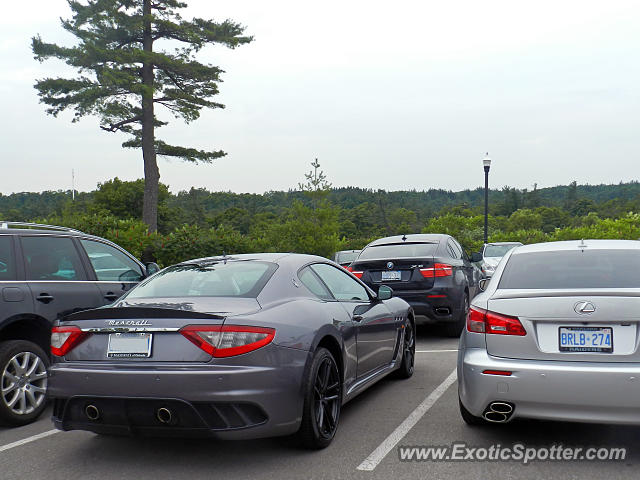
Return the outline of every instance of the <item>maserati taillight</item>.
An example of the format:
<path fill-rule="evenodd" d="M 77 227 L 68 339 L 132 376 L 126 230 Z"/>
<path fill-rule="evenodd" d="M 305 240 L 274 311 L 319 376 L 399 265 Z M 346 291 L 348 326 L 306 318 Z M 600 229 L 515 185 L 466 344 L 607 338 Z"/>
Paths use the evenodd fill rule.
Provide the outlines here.
<path fill-rule="evenodd" d="M 476 333 L 480 333 L 506 335 L 525 336 L 527 332 L 518 318 L 497 313 L 471 306 L 467 320 L 467 330 Z"/>
<path fill-rule="evenodd" d="M 83 331 L 76 326 L 56 326 L 52 328 L 51 337 L 51 352 L 53 355 L 61 357 L 65 355 L 91 334 Z"/>
<path fill-rule="evenodd" d="M 231 325 L 217 326 L 195 325 L 192 325 L 181 328 L 180 333 L 186 338 L 207 353 L 217 358 L 234 356 L 250 352 L 258 349 L 270 343 L 273 339 L 275 335 L 275 329 L 262 327 Z"/>

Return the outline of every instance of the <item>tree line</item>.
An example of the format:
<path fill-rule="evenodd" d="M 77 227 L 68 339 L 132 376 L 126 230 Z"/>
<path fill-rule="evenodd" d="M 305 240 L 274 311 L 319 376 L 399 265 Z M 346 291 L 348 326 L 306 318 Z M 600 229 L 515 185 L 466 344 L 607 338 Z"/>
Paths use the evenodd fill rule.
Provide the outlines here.
<path fill-rule="evenodd" d="M 151 231 L 142 220 L 144 180 L 124 181 L 117 178 L 101 183 L 95 191 L 77 193 L 73 202 L 69 191 L 30 192 L 0 195 L 0 219 L 19 221 L 32 221 L 68 226 L 111 239 L 141 258 L 144 254 L 164 265 L 200 256 L 261 251 L 293 251 L 330 257 L 336 250 L 361 248 L 373 239 L 390 235 L 423 232 L 452 234 L 469 251 L 477 251 L 482 245 L 483 210 L 483 192 L 481 188 L 456 192 L 436 189 L 391 192 L 353 187 L 331 188 L 317 165 L 296 189 L 253 194 L 211 191 L 195 188 L 173 194 L 166 185 L 160 184 L 158 208 L 158 232 Z M 640 212 L 640 183 L 634 182 L 611 185 L 578 185 L 574 182 L 568 185 L 528 190 L 507 187 L 490 191 L 489 241 L 519 240 L 524 243 L 581 238 L 640 238 L 640 222 L 635 212 Z"/>

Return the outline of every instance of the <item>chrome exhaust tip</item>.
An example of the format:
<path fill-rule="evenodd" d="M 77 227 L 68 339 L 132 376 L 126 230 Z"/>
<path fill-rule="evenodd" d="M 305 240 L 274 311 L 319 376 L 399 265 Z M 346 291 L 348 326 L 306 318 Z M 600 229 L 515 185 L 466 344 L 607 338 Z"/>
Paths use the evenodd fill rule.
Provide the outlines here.
<path fill-rule="evenodd" d="M 513 405 L 505 402 L 491 402 L 488 406 L 483 415 L 483 417 L 486 421 L 494 423 L 503 423 L 509 420 L 510 417 L 514 410 Z"/>
<path fill-rule="evenodd" d="M 513 408 L 510 404 L 503 402 L 492 402 L 489 407 L 491 411 L 501 413 L 507 415 L 511 414 L 513 412 Z"/>
<path fill-rule="evenodd" d="M 172 423 L 173 417 L 171 410 L 168 409 L 164 407 L 160 407 L 156 412 L 156 417 L 160 423 L 167 424 L 167 425 Z"/>
<path fill-rule="evenodd" d="M 85 414 L 88 419 L 92 421 L 97 421 L 100 417 L 100 412 L 98 408 L 94 405 L 87 405 L 85 408 Z"/>
<path fill-rule="evenodd" d="M 497 423 L 505 423 L 508 417 L 504 414 L 497 412 L 491 411 L 487 411 L 489 412 L 485 412 L 484 417 L 485 420 L 490 422 Z"/>

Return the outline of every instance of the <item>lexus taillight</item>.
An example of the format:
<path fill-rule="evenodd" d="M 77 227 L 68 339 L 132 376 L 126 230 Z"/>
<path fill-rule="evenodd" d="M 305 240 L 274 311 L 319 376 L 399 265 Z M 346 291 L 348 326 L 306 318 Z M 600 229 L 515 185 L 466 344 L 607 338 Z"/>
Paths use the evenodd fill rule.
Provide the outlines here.
<path fill-rule="evenodd" d="M 355 271 L 352 267 L 348 266 L 350 267 L 345 268 L 355 276 L 360 279 L 361 279 L 363 275 L 363 271 Z"/>
<path fill-rule="evenodd" d="M 518 318 L 496 313 L 475 307 L 471 307 L 469 313 L 467 320 L 467 330 L 471 332 L 491 334 L 508 335 L 522 336 L 526 335 L 526 331 Z"/>
<path fill-rule="evenodd" d="M 276 329 L 261 327 L 230 325 L 219 326 L 191 325 L 180 328 L 180 333 L 189 340 L 204 351 L 214 357 L 228 357 L 242 354 L 250 352 L 260 348 L 270 343 L 274 339 Z"/>
<path fill-rule="evenodd" d="M 421 268 L 420 271 L 424 278 L 430 278 L 441 277 L 452 276 L 453 272 L 453 269 L 451 265 L 439 263 L 435 263 L 433 267 L 425 268 Z"/>
<path fill-rule="evenodd" d="M 87 337 L 91 334 L 81 331 L 77 326 L 56 326 L 52 328 L 51 337 L 51 352 L 53 355 L 61 357 L 65 355 L 75 347 Z"/>

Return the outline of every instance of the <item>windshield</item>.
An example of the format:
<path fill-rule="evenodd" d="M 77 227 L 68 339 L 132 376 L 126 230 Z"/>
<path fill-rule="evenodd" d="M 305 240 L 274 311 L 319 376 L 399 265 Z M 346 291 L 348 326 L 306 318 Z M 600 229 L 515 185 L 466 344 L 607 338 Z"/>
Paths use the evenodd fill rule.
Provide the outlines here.
<path fill-rule="evenodd" d="M 224 262 L 210 263 L 200 265 L 192 264 L 177 265 L 163 270 L 139 285 L 131 291 L 127 298 L 180 297 L 208 296 L 217 297 L 235 297 L 256 298 L 277 267 L 277 265 L 269 262 L 251 261 Z"/>
<path fill-rule="evenodd" d="M 359 255 L 358 260 L 397 258 L 426 257 L 432 257 L 436 250 L 438 243 L 404 243 L 400 244 L 386 244 L 366 247 Z"/>
<path fill-rule="evenodd" d="M 499 288 L 506 289 L 572 289 L 595 288 L 640 288 L 640 250 L 586 250 L 541 252 L 512 255 L 508 260 L 499 284 Z"/>
<path fill-rule="evenodd" d="M 359 251 L 354 251 L 356 252 L 338 252 L 336 255 L 336 263 L 350 263 L 354 261 L 357 257 L 359 253 Z"/>
<path fill-rule="evenodd" d="M 520 244 L 509 244 L 507 245 L 486 245 L 483 256 L 486 257 L 502 257 L 509 251 L 517 246 L 520 246 Z"/>

